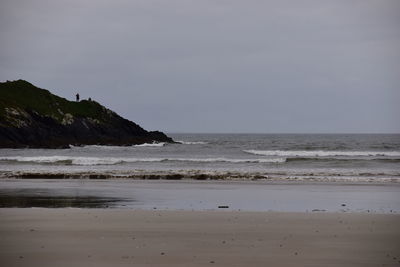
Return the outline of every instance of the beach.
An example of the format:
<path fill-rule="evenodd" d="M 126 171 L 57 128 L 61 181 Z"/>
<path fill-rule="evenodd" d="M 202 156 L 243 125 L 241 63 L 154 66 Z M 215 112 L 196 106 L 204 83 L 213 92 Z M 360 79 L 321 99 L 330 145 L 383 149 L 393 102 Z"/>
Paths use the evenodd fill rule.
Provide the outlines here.
<path fill-rule="evenodd" d="M 376 1 L 313 0 L 257 1 L 98 1 L 0 0 L 0 29 L 2 41 L 0 54 L 0 267 L 116 267 L 121 266 L 176 267 L 218 266 L 225 267 L 353 267 L 400 266 L 400 41 L 400 0 Z"/>
<path fill-rule="evenodd" d="M 0 266 L 247 266 L 399 266 L 400 262 L 400 156 L 399 135 L 255 135 L 186 134 L 173 136 L 178 142 L 173 144 L 155 143 L 127 147 L 93 146 L 73 147 L 63 150 L 41 149 L 2 149 L 0 161 Z"/>
<path fill-rule="evenodd" d="M 387 214 L 258 212 L 216 211 L 178 211 L 99 209 L 34 209 L 0 209 L 0 261 L 2 266 L 173 266 L 329 266 L 398 266 L 400 262 L 400 216 Z"/>
<path fill-rule="evenodd" d="M 400 187 L 397 183 L 337 183 L 246 181 L 195 181 L 191 180 L 171 181 L 160 180 L 154 181 L 123 179 L 92 180 L 86 179 L 2 179 L 0 186 L 0 264 L 7 266 L 195 266 L 398 266 L 400 261 L 400 218 L 398 198 Z"/>

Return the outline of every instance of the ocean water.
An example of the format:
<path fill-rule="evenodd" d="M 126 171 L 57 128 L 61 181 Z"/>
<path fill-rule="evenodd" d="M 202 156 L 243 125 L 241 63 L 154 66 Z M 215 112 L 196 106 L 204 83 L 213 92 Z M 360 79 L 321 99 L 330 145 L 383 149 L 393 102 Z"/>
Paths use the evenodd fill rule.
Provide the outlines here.
<path fill-rule="evenodd" d="M 0 149 L 0 177 L 11 177 L 28 176 L 34 174 L 45 176 L 51 174 L 75 175 L 77 177 L 98 174 L 113 177 L 146 177 L 159 178 L 178 173 L 180 178 L 249 179 L 284 180 L 333 180 L 337 181 L 346 180 L 368 182 L 372 181 L 385 182 L 400 182 L 400 134 L 394 134 L 231 134 L 169 134 L 178 144 L 156 143 L 125 147 L 105 146 L 94 146 L 72 147 L 68 149 Z"/>

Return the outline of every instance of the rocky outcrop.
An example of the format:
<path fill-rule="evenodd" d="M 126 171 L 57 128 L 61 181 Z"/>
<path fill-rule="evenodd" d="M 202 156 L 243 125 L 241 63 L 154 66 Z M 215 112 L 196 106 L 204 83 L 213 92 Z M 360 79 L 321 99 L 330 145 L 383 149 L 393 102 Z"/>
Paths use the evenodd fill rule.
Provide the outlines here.
<path fill-rule="evenodd" d="M 78 102 L 70 101 L 52 94 L 46 90 L 38 88 L 23 80 L 0 83 L 0 148 L 20 148 L 24 147 L 37 148 L 65 148 L 71 145 L 129 145 L 156 142 L 174 142 L 162 132 L 157 131 L 151 132 L 145 130 L 135 123 L 121 117 L 117 114 L 94 101 L 85 100 Z"/>

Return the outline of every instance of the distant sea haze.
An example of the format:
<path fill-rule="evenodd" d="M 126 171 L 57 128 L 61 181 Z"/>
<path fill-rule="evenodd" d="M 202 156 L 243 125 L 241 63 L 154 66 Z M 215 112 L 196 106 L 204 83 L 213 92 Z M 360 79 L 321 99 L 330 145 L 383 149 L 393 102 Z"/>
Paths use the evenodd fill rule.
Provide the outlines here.
<path fill-rule="evenodd" d="M 142 174 L 179 174 L 184 178 L 190 178 L 194 174 L 225 179 L 240 178 L 277 179 L 275 180 L 298 179 L 338 180 L 396 182 L 400 182 L 400 135 L 396 134 L 347 134 L 327 135 L 309 134 L 171 134 L 177 144 L 163 143 L 153 143 L 126 147 L 93 145 L 60 150 L 54 149 L 0 149 L 0 173 L 1 177 L 22 176 L 28 174 L 47 175 L 57 173 L 70 174 L 78 177 L 95 173 L 118 177 L 131 176 Z"/>

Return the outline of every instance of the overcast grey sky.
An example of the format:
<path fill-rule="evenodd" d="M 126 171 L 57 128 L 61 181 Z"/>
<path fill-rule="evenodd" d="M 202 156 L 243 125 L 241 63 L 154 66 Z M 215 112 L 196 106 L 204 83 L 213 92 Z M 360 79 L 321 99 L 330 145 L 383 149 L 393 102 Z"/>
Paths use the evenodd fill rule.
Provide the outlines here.
<path fill-rule="evenodd" d="M 305 1 L 209 0 L 136 0 L 0 0 L 0 81 L 23 79 L 71 100 L 78 91 L 82 98 L 91 97 L 147 129 L 171 132 L 289 132 L 294 133 L 323 132 L 327 133 L 350 132 L 400 132 L 400 0 L 359 0 Z"/>

